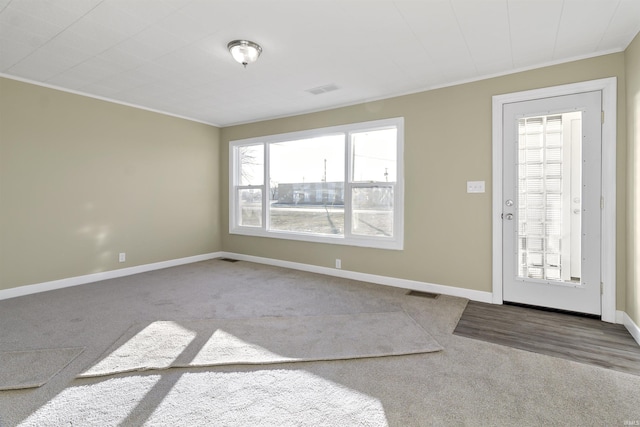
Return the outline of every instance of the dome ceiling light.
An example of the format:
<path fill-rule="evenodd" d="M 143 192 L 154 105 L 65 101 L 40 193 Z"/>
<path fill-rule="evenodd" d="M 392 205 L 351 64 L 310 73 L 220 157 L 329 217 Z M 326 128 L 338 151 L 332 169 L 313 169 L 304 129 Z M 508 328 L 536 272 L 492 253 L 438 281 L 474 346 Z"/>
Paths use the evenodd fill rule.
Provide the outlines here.
<path fill-rule="evenodd" d="M 254 42 L 246 40 L 235 40 L 228 43 L 227 47 L 233 57 L 236 61 L 240 63 L 246 68 L 247 64 L 255 62 L 261 54 L 262 50 L 261 46 Z"/>

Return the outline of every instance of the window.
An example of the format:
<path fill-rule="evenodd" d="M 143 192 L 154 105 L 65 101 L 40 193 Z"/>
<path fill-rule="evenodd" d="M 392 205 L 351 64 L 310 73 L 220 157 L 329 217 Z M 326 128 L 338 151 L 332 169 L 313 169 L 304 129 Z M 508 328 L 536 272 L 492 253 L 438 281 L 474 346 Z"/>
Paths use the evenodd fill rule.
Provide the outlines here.
<path fill-rule="evenodd" d="M 403 118 L 395 118 L 370 122 L 234 141 L 230 141 L 230 233 L 391 249 L 403 249 Z"/>

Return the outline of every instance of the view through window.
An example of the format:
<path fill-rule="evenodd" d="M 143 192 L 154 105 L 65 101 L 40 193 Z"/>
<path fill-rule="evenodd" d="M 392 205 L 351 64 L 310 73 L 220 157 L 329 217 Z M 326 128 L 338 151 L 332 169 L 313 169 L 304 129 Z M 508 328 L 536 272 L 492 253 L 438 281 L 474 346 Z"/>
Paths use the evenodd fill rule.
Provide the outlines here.
<path fill-rule="evenodd" d="M 231 142 L 230 159 L 231 182 L 230 203 L 230 232 L 234 233 L 397 249 L 402 248 L 402 209 L 403 205 L 402 176 L 403 120 L 399 118 L 377 121 Z"/>

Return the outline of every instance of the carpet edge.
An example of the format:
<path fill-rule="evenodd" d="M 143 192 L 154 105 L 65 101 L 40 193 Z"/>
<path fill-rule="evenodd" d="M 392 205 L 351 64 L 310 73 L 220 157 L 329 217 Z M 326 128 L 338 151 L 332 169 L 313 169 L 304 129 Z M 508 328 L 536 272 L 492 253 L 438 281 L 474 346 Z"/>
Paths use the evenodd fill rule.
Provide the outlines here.
<path fill-rule="evenodd" d="M 38 388 L 44 385 L 57 375 L 86 350 L 86 347 L 62 347 L 60 348 L 51 348 L 28 350 L 17 350 L 2 352 L 3 353 L 39 352 L 43 352 L 53 350 L 75 350 L 66 362 L 56 370 L 51 373 L 48 377 L 38 382 L 38 381 L 21 385 L 9 386 L 0 386 L 0 391 L 21 390 L 34 388 Z"/>

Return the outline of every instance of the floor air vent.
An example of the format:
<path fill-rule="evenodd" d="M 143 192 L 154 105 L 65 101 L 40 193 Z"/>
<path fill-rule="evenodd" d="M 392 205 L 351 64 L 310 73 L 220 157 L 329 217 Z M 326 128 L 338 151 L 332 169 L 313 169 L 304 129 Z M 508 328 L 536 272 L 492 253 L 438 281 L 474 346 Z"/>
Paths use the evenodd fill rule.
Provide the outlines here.
<path fill-rule="evenodd" d="M 438 298 L 439 294 L 432 293 L 428 292 L 424 292 L 412 290 L 406 293 L 406 295 L 421 297 L 426 298 L 434 299 Z"/>

